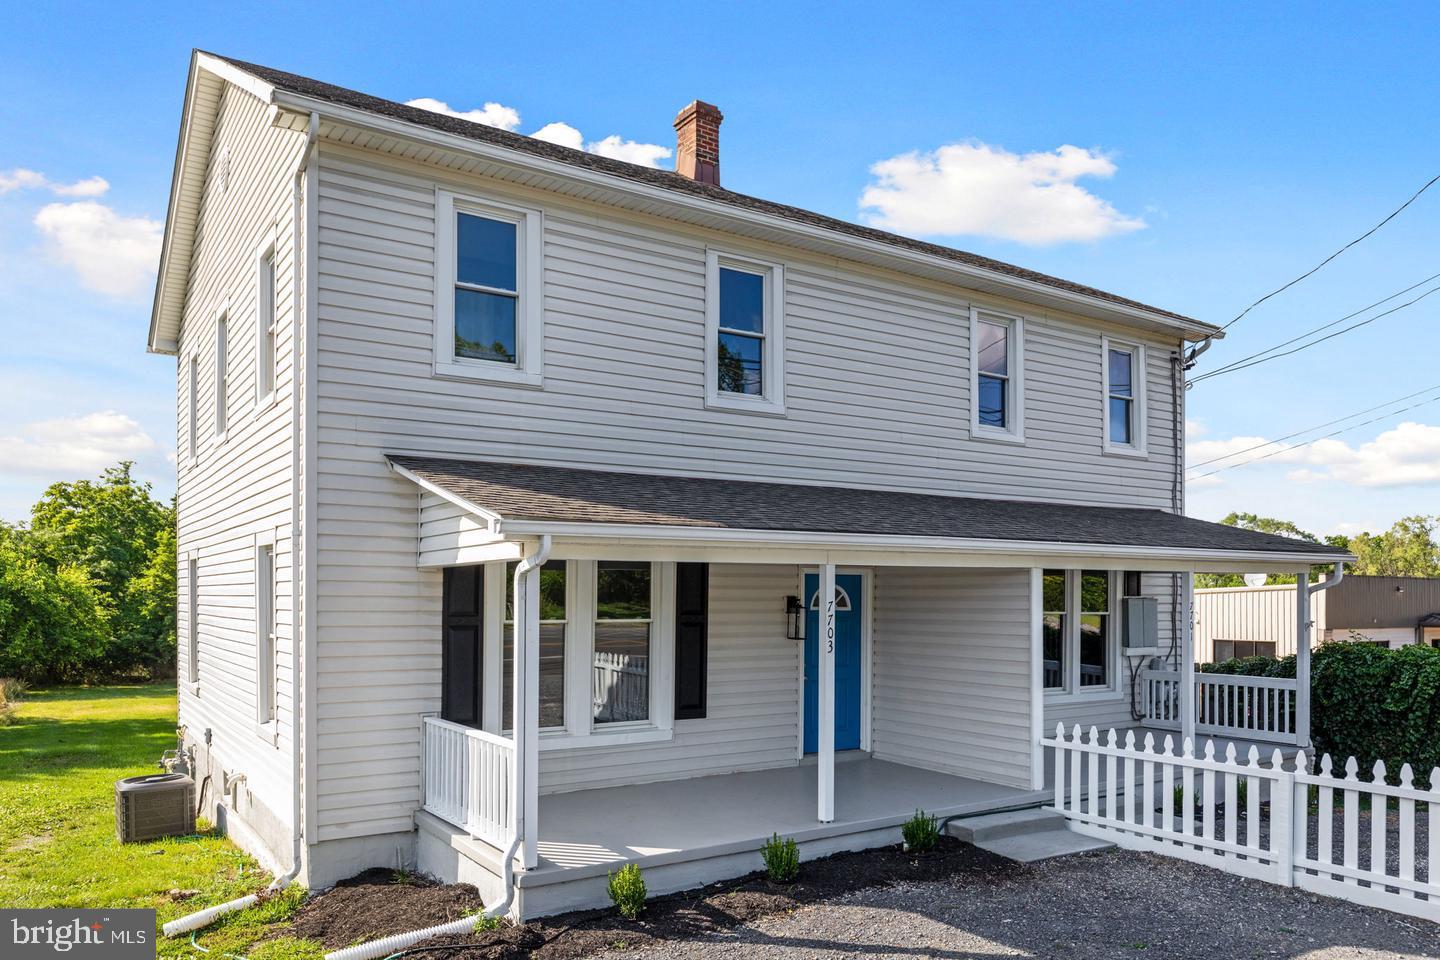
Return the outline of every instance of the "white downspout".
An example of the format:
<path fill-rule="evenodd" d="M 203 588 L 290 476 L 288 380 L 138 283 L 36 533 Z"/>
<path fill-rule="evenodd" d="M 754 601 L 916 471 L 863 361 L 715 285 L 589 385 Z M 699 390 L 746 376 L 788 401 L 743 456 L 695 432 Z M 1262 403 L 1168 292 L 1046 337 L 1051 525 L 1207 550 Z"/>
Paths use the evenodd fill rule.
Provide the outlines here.
<path fill-rule="evenodd" d="M 292 671 L 292 829 L 292 860 L 289 872 L 275 877 L 265 891 L 266 896 L 272 895 L 292 883 L 301 869 L 304 845 L 302 793 L 301 788 L 303 740 L 301 734 L 301 722 L 305 706 L 299 674 L 304 670 L 303 657 L 298 654 L 304 647 L 292 627 L 292 662 L 300 669 Z M 310 224 L 301 222 L 302 183 L 314 155 L 318 138 L 319 118 L 317 113 L 311 112 L 305 145 L 293 177 L 292 284 L 296 290 L 295 301 L 305 301 L 299 315 L 307 326 L 312 322 L 310 298 L 300 294 L 300 265 Z M 301 543 L 299 465 L 301 461 L 301 425 L 299 378 L 301 368 L 300 337 L 292 335 L 294 358 L 292 365 L 292 462 L 297 469 L 292 471 L 292 529 L 291 533 L 292 609 L 296 606 L 295 587 L 299 582 L 299 556 Z M 200 929 L 228 914 L 247 908 L 259 902 L 260 896 L 251 894 L 174 919 L 162 926 L 163 935 L 171 937 Z M 311 265 L 307 261 L 305 271 L 307 291 Z M 292 617 L 292 624 L 302 623 L 301 617 Z"/>
<path fill-rule="evenodd" d="M 1313 605 L 1310 600 L 1312 596 L 1340 584 L 1344 576 L 1344 561 L 1337 561 L 1331 576 L 1302 590 L 1300 586 L 1308 584 L 1308 567 L 1297 575 L 1297 616 L 1296 653 L 1297 737 L 1298 745 L 1303 749 L 1311 746 L 1310 730 L 1311 680 L 1311 624 L 1313 620 Z"/>

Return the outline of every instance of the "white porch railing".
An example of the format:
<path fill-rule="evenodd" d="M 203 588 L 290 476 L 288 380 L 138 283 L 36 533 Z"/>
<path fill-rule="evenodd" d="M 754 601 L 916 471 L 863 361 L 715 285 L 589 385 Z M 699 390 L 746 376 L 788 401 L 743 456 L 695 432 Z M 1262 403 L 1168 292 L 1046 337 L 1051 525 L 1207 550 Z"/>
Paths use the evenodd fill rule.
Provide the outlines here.
<path fill-rule="evenodd" d="M 1122 747 L 1113 728 L 1104 743 L 1093 726 L 1086 741 L 1077 725 L 1068 738 L 1062 725 L 1042 744 L 1054 750 L 1055 797 L 1050 809 L 1065 816 L 1076 832 L 1110 841 L 1125 848 L 1155 852 L 1280 885 L 1291 886 L 1440 922 L 1440 767 L 1430 771 L 1430 790 L 1416 787 L 1410 765 L 1401 767 L 1399 787 L 1387 784 L 1384 763 L 1376 762 L 1371 782 L 1360 782 L 1354 757 L 1346 763 L 1344 779 L 1334 776 L 1329 755 L 1322 758 L 1320 774 L 1310 774 L 1308 757 L 1301 751 L 1293 769 L 1285 769 L 1278 748 L 1264 766 L 1258 749 L 1252 745 L 1243 764 L 1230 743 L 1223 758 L 1216 758 L 1213 740 L 1197 758 L 1188 740 L 1176 755 L 1170 735 L 1159 752 L 1150 733 L 1139 748 L 1130 730 Z M 1369 828 L 1360 828 L 1361 811 L 1368 811 Z"/>
<path fill-rule="evenodd" d="M 1297 683 L 1294 679 L 1196 673 L 1194 696 L 1197 734 L 1228 736 L 1284 743 L 1297 743 Z M 1141 671 L 1143 724 L 1162 729 L 1182 729 L 1180 674 L 1174 671 L 1146 668 Z"/>
<path fill-rule="evenodd" d="M 509 843 L 513 832 L 512 785 L 514 773 L 514 747 L 510 739 L 427 715 L 423 725 L 423 759 L 424 809 L 438 817 L 467 830 L 475 837 L 502 849 Z"/>

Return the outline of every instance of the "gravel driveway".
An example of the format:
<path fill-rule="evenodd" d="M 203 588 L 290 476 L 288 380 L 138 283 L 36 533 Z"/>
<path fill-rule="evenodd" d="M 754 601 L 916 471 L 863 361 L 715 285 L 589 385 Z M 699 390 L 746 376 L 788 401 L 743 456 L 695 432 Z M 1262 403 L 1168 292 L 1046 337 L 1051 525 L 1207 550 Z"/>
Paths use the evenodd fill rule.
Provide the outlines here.
<path fill-rule="evenodd" d="M 643 952 L 611 953 L 612 958 L 796 958 L 849 956 L 967 960 L 989 957 L 1083 958 L 1152 957 L 1222 960 L 1253 957 L 1289 957 L 1319 960 L 1440 957 L 1440 925 L 1225 874 L 1220 871 L 1154 855 L 1114 851 L 1019 867 L 998 882 L 946 881 L 870 889 L 701 939 L 669 943 Z"/>

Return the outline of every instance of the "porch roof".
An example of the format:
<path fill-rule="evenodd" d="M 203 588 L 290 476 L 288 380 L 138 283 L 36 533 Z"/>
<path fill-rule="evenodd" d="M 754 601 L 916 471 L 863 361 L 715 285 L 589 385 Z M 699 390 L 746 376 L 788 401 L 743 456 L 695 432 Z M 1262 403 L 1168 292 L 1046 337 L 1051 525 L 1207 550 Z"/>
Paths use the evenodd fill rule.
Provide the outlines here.
<path fill-rule="evenodd" d="M 1147 509 L 977 498 L 884 490 L 617 472 L 390 454 L 389 463 L 415 482 L 488 518 L 495 534 L 522 536 L 549 533 L 583 534 L 585 530 L 615 535 L 628 528 L 641 537 L 667 530 L 700 538 L 717 534 L 844 536 L 862 544 L 874 538 L 911 538 L 919 545 L 938 541 L 1056 545 L 1228 554 L 1251 559 L 1273 557 L 1277 562 L 1322 563 L 1352 559 L 1344 550 Z"/>

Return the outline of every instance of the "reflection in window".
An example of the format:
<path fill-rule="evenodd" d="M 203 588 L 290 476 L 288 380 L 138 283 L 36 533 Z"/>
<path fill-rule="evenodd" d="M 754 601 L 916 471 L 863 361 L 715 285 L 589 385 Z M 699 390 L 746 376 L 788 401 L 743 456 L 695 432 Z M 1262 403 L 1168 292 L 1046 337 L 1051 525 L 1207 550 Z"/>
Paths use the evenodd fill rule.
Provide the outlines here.
<path fill-rule="evenodd" d="M 717 355 L 718 388 L 723 392 L 761 396 L 764 392 L 764 348 L 767 332 L 765 310 L 765 277 L 760 274 L 721 266 L 719 273 L 719 313 Z"/>
<path fill-rule="evenodd" d="M 1065 655 L 1067 626 L 1066 607 L 1066 573 L 1062 570 L 1044 570 L 1042 578 L 1042 626 L 1043 632 L 1042 655 L 1043 688 L 1049 690 L 1057 690 L 1066 688 L 1067 662 Z"/>
<path fill-rule="evenodd" d="M 597 565 L 592 689 L 594 721 L 598 724 L 649 720 L 649 694 L 652 626 L 652 571 L 649 562 L 599 561 Z"/>
<path fill-rule="evenodd" d="M 516 324 L 518 301 L 518 224 L 459 212 L 456 216 L 456 271 L 454 321 L 454 351 L 456 357 L 510 363 L 516 362 Z"/>
<path fill-rule="evenodd" d="M 1121 445 L 1134 445 L 1136 432 L 1135 415 L 1134 353 L 1129 350 L 1113 348 L 1108 351 L 1108 381 L 1107 412 L 1110 443 Z"/>
<path fill-rule="evenodd" d="M 566 610 L 566 561 L 548 561 L 540 570 L 539 682 L 539 728 L 561 728 L 565 725 L 564 700 L 565 651 L 567 627 Z M 514 641 L 514 574 L 518 564 L 511 562 L 506 569 L 507 586 L 502 645 L 502 724 L 505 730 L 510 729 L 513 713 Z"/>
<path fill-rule="evenodd" d="M 1008 430 L 1010 419 L 1010 325 L 982 320 L 977 325 L 977 386 L 978 420 L 981 425 Z"/>
<path fill-rule="evenodd" d="M 1083 571 L 1080 575 L 1079 650 L 1080 687 L 1106 686 L 1110 683 L 1109 672 L 1110 575 L 1105 571 Z"/>

